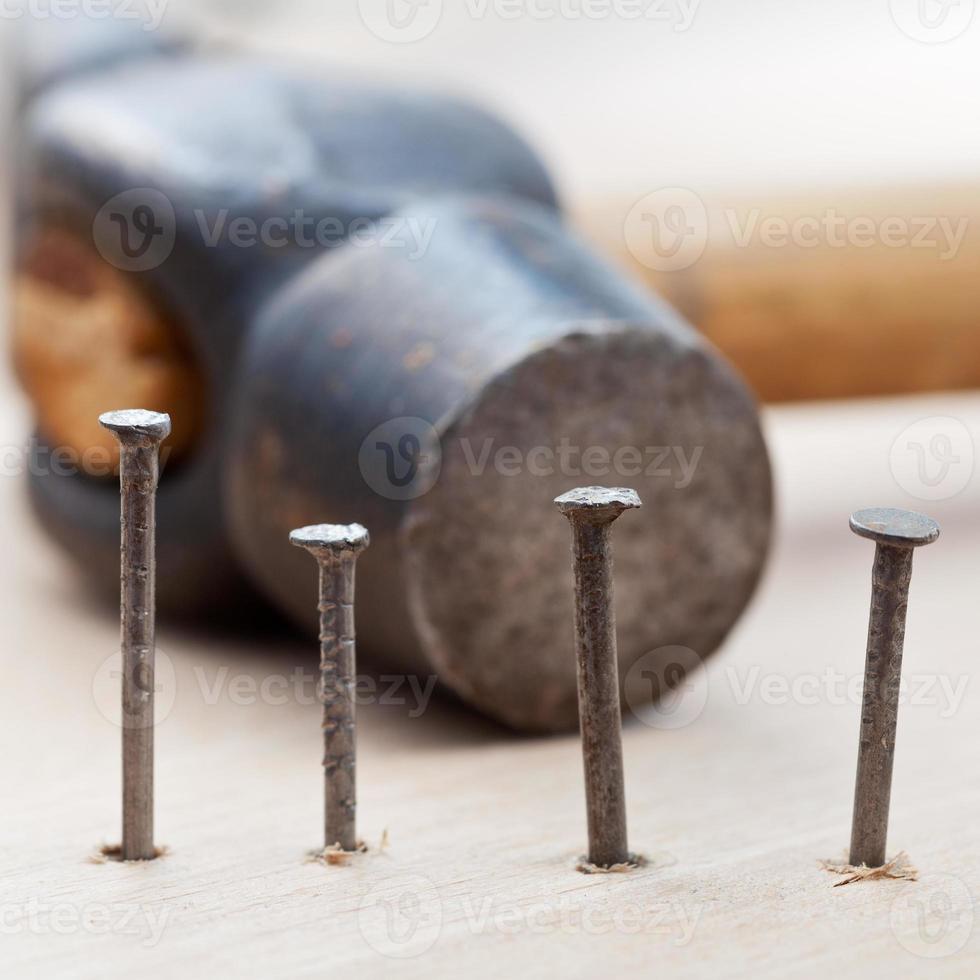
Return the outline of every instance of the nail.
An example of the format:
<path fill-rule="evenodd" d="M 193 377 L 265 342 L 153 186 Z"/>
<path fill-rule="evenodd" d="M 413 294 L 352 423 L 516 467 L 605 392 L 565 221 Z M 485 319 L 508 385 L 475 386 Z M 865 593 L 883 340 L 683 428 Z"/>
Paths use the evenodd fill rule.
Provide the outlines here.
<path fill-rule="evenodd" d="M 938 524 L 926 516 L 912 512 L 883 508 L 857 511 L 850 519 L 851 531 L 876 542 L 857 771 L 849 861 L 854 866 L 880 867 L 885 864 L 888 820 L 907 606 L 912 567 L 913 549 L 936 541 L 940 532 Z"/>
<path fill-rule="evenodd" d="M 339 846 L 342 851 L 353 852 L 357 848 L 356 825 L 356 761 L 355 694 L 356 672 L 354 605 L 356 556 L 370 544 L 368 531 L 359 524 L 347 525 L 317 525 L 295 530 L 290 535 L 290 542 L 309 551 L 318 561 L 321 659 L 320 666 L 320 697 L 323 708 L 322 723 L 324 743 L 325 807 L 325 848 Z"/>
<path fill-rule="evenodd" d="M 590 864 L 605 868 L 630 862 L 626 822 L 618 667 L 613 600 L 611 526 L 624 510 L 641 507 L 640 497 L 633 490 L 595 487 L 572 490 L 554 501 L 572 525 L 572 546 L 575 587 L 575 625 L 580 726 L 584 759 Z"/>
<path fill-rule="evenodd" d="M 139 410 L 104 413 L 99 419 L 101 425 L 113 432 L 120 444 L 121 530 L 121 646 L 123 663 L 122 694 L 123 811 L 122 860 L 150 860 L 156 856 L 153 839 L 155 592 L 155 497 L 159 476 L 159 446 L 172 430 L 169 415 Z"/>

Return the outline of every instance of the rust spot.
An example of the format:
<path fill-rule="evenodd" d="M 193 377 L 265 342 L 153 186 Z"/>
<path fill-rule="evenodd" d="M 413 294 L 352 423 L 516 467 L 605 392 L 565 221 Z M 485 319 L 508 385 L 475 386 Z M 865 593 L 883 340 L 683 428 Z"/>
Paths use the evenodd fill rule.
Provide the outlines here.
<path fill-rule="evenodd" d="M 419 370 L 432 362 L 436 355 L 436 350 L 433 344 L 425 342 L 419 344 L 415 347 L 403 357 L 403 365 L 406 370 L 413 371 Z"/>

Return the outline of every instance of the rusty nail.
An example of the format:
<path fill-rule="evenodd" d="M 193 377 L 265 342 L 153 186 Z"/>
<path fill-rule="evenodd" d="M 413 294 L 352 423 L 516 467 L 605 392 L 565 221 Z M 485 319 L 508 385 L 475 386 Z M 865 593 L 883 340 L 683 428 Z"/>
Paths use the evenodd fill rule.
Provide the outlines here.
<path fill-rule="evenodd" d="M 621 719 L 613 598 L 611 526 L 624 510 L 641 507 L 640 497 L 632 489 L 578 488 L 558 497 L 554 502 L 571 523 L 575 597 L 575 626 L 580 726 L 584 759 L 590 864 L 605 868 L 630 862 L 627 837 L 622 750 Z"/>
<path fill-rule="evenodd" d="M 171 431 L 171 419 L 165 414 L 140 410 L 127 410 L 101 414 L 99 423 L 113 433 L 120 443 L 121 532 L 121 646 L 123 662 L 122 685 L 123 819 L 122 860 L 150 860 L 156 856 L 153 838 L 154 699 L 155 611 L 155 497 L 159 476 L 159 446 Z"/>
<path fill-rule="evenodd" d="M 355 695 L 356 670 L 354 606 L 355 569 L 357 555 L 369 545 L 369 533 L 360 524 L 346 525 L 317 525 L 295 530 L 289 535 L 291 543 L 308 551 L 316 558 L 319 570 L 319 600 L 321 657 L 319 694 L 323 708 L 322 725 L 324 744 L 325 810 L 325 848 L 337 847 L 346 852 L 356 851 L 356 760 Z"/>
<path fill-rule="evenodd" d="M 854 866 L 880 867 L 885 863 L 888 820 L 907 606 L 914 548 L 934 542 L 941 531 L 936 522 L 922 514 L 886 508 L 875 508 L 856 512 L 850 519 L 851 531 L 876 542 L 857 770 L 849 861 Z"/>

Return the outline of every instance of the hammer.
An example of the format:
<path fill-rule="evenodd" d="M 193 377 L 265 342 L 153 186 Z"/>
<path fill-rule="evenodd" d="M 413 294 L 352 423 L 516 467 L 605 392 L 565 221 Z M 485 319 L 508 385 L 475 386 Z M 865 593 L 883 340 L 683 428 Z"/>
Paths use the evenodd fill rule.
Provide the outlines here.
<path fill-rule="evenodd" d="M 288 529 L 315 522 L 364 522 L 375 542 L 359 570 L 359 636 L 377 664 L 437 675 L 458 697 L 499 721 L 526 732 L 573 728 L 577 717 L 566 531 L 550 501 L 584 481 L 634 487 L 648 504 L 617 548 L 621 687 L 632 704 L 655 696 L 655 678 L 679 645 L 703 660 L 718 646 L 750 598 L 765 559 L 771 520 L 770 470 L 753 397 L 717 353 L 665 305 L 623 280 L 561 226 L 550 180 L 530 148 L 505 126 L 471 106 L 430 94 L 385 91 L 234 55 L 130 64 L 41 95 L 27 117 L 37 171 L 32 239 L 24 244 L 17 288 L 15 357 L 38 416 L 39 447 L 68 446 L 82 456 L 80 471 L 66 476 L 35 466 L 32 495 L 45 524 L 108 590 L 116 583 L 116 490 L 96 465 L 83 465 L 99 436 L 85 427 L 110 400 L 169 411 L 179 420 L 159 498 L 161 607 L 208 610 L 240 600 L 239 571 L 284 611 L 308 626 L 308 568 L 287 542 Z M 335 232 L 304 248 L 291 221 L 297 213 Z"/>

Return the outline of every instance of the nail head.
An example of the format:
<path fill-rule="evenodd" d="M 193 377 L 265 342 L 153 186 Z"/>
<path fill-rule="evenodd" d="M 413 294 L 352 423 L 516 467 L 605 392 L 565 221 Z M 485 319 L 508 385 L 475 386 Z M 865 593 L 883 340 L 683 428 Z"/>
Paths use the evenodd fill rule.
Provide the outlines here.
<path fill-rule="evenodd" d="M 297 547 L 301 547 L 315 554 L 320 553 L 339 555 L 346 553 L 357 553 L 368 547 L 370 540 L 368 530 L 359 524 L 341 525 L 320 524 L 308 526 L 292 531 L 290 535 L 290 542 Z"/>
<path fill-rule="evenodd" d="M 171 420 L 168 414 L 138 409 L 106 412 L 99 417 L 100 425 L 113 432 L 124 443 L 134 443 L 143 441 L 149 444 L 162 442 L 171 433 Z"/>
<path fill-rule="evenodd" d="M 571 519 L 583 519 L 596 523 L 602 523 L 616 519 L 624 510 L 641 508 L 642 504 L 640 497 L 634 490 L 626 488 L 583 487 L 574 489 L 558 497 L 554 501 L 560 512 Z"/>
<path fill-rule="evenodd" d="M 855 512 L 850 519 L 850 528 L 855 534 L 882 544 L 887 544 L 899 547 L 916 547 L 929 544 L 935 541 L 940 535 L 940 528 L 937 522 L 926 516 L 915 512 L 889 508 L 870 508 Z"/>

